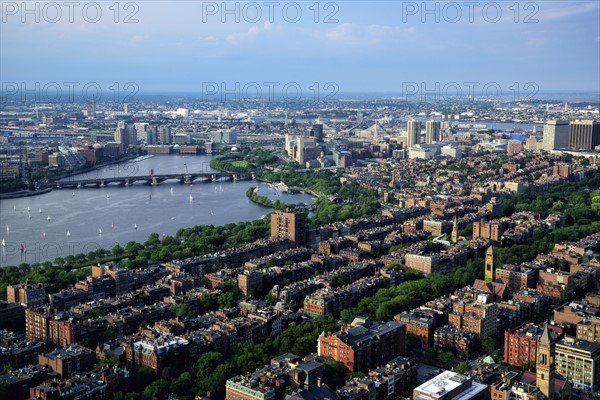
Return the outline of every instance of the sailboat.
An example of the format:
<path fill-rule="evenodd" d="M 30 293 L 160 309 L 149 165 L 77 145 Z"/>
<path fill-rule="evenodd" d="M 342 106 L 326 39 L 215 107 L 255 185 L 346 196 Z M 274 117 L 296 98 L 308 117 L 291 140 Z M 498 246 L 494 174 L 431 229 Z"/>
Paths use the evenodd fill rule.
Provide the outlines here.
<path fill-rule="evenodd" d="M 137 230 L 138 228 L 137 224 L 134 224 L 134 229 Z"/>
<path fill-rule="evenodd" d="M 9 225 L 6 225 L 6 230 L 8 234 L 10 231 Z"/>
<path fill-rule="evenodd" d="M 27 211 L 30 212 L 31 211 L 30 207 L 27 207 Z"/>
<path fill-rule="evenodd" d="M 115 228 L 114 222 L 112 223 L 111 224 L 112 229 L 116 229 Z"/>
<path fill-rule="evenodd" d="M 214 215 L 214 213 L 211 209 L 211 215 Z"/>
<path fill-rule="evenodd" d="M 75 192 L 74 193 L 73 191 L 72 196 L 75 196 Z"/>
<path fill-rule="evenodd" d="M 3 248 L 4 247 L 6 246 L 5 239 L 3 238 L 1 243 Z"/>
<path fill-rule="evenodd" d="M 28 215 L 28 217 L 31 221 L 32 217 L 31 213 L 30 212 Z"/>
<path fill-rule="evenodd" d="M 67 230 L 67 237 L 70 237 L 71 235 L 69 230 Z"/>
<path fill-rule="evenodd" d="M 47 221 L 51 221 L 51 217 L 49 216 L 47 216 Z"/>
<path fill-rule="evenodd" d="M 109 193 L 108 195 L 107 193 L 106 198 L 109 199 L 110 197 Z"/>
<path fill-rule="evenodd" d="M 170 191 L 171 195 L 173 195 L 173 189 L 171 186 Z"/>
<path fill-rule="evenodd" d="M 103 229 L 99 228 L 99 234 L 102 235 L 102 230 Z"/>
<path fill-rule="evenodd" d="M 42 232 L 42 237 L 44 237 L 45 239 L 46 235 L 46 232 L 44 232 L 46 231 Z"/>
<path fill-rule="evenodd" d="M 40 207 L 39 212 L 41 215 L 42 213 L 42 211 Z"/>
<path fill-rule="evenodd" d="M 190 203 L 193 199 L 193 197 L 190 193 L 189 198 Z"/>

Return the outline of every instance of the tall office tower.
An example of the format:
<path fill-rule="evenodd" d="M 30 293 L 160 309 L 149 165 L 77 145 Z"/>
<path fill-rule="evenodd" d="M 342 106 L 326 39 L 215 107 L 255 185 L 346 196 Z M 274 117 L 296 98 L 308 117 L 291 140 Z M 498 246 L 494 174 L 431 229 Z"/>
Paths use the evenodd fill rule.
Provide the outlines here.
<path fill-rule="evenodd" d="M 96 116 L 96 106 L 95 95 L 93 95 L 92 98 L 92 115 L 91 113 L 92 118 L 95 118 Z"/>
<path fill-rule="evenodd" d="M 426 143 L 429 144 L 440 141 L 441 129 L 441 122 L 437 121 L 427 121 L 426 124 Z"/>
<path fill-rule="evenodd" d="M 171 142 L 171 130 L 170 126 L 165 125 L 161 125 L 159 128 L 159 139 L 161 143 L 163 145 L 172 143 Z"/>
<path fill-rule="evenodd" d="M 569 148 L 573 150 L 591 150 L 600 144 L 600 122 L 592 120 L 574 120 L 570 122 L 569 137 Z"/>
<path fill-rule="evenodd" d="M 406 147 L 408 148 L 412 147 L 420 142 L 421 126 L 420 122 L 410 118 L 407 122 L 407 138 Z"/>
<path fill-rule="evenodd" d="M 550 151 L 550 150 L 565 149 L 569 146 L 569 121 L 565 120 L 549 120 L 544 127 L 543 132 L 543 150 Z"/>
<path fill-rule="evenodd" d="M 124 103 L 123 108 L 124 113 L 129 113 L 129 105 L 128 103 Z"/>
<path fill-rule="evenodd" d="M 306 241 L 306 214 L 287 211 L 277 211 L 271 215 L 271 238 L 280 239 L 288 239 L 293 243 L 297 245 L 303 245 Z"/>
<path fill-rule="evenodd" d="M 311 129 L 310 136 L 314 137 L 317 143 L 323 142 L 323 124 L 314 124 Z"/>

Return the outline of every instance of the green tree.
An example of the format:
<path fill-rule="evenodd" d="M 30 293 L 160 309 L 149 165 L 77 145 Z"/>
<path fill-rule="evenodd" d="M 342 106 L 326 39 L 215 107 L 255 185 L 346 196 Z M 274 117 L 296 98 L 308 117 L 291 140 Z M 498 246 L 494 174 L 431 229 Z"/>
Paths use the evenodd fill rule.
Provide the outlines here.
<path fill-rule="evenodd" d="M 460 374 L 464 374 L 471 369 L 468 363 L 466 362 L 459 362 L 453 369 L 453 371 L 458 373 Z"/>

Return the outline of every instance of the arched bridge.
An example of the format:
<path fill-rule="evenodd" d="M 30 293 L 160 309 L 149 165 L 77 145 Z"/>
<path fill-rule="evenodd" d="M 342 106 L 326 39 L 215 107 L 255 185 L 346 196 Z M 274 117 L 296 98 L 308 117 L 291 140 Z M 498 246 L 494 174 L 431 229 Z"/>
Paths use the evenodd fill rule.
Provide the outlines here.
<path fill-rule="evenodd" d="M 183 184 L 191 184 L 196 181 L 212 182 L 223 180 L 248 180 L 254 177 L 248 173 L 207 172 L 200 173 L 190 173 L 168 174 L 157 175 L 153 174 L 140 176 L 131 176 L 119 177 L 72 180 L 67 180 L 54 182 L 52 186 L 58 188 L 102 187 L 113 184 L 124 186 L 129 186 L 136 182 L 142 182 L 153 185 L 158 185 L 167 180 L 176 180 Z"/>

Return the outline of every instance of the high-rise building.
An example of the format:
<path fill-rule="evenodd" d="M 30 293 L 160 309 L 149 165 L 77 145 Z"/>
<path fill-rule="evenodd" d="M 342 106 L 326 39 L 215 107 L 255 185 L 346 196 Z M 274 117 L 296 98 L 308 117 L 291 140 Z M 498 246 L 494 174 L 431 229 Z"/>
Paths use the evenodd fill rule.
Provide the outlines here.
<path fill-rule="evenodd" d="M 550 150 L 565 149 L 569 146 L 569 121 L 563 120 L 549 120 L 544 127 L 543 134 L 543 150 L 550 151 Z"/>
<path fill-rule="evenodd" d="M 600 122 L 592 120 L 574 120 L 570 122 L 569 133 L 569 148 L 573 150 L 591 150 L 600 144 Z"/>
<path fill-rule="evenodd" d="M 489 282 L 493 282 L 495 280 L 494 255 L 494 251 L 492 246 L 491 246 L 487 249 L 485 257 L 485 280 Z"/>
<path fill-rule="evenodd" d="M 573 382 L 574 387 L 590 391 L 593 393 L 600 391 L 600 343 L 595 343 L 577 339 L 571 336 L 564 336 L 566 337 L 556 343 L 556 372 L 565 378 Z"/>
<path fill-rule="evenodd" d="M 407 136 L 406 147 L 408 148 L 412 147 L 420 142 L 421 128 L 420 122 L 413 119 L 407 120 Z"/>
<path fill-rule="evenodd" d="M 323 124 L 314 124 L 311 129 L 310 136 L 314 137 L 317 143 L 323 142 L 323 136 L 324 138 L 323 129 Z"/>
<path fill-rule="evenodd" d="M 279 210 L 271 215 L 271 238 L 280 239 L 287 239 L 297 245 L 303 245 L 306 241 L 306 215 L 301 213 L 287 211 L 279 211 Z"/>
<path fill-rule="evenodd" d="M 235 131 L 233 130 L 219 130 L 221 131 L 214 132 L 212 135 L 212 139 L 214 143 L 223 144 L 235 144 L 237 140 L 237 135 Z"/>
<path fill-rule="evenodd" d="M 137 135 L 136 130 L 134 124 L 123 122 L 125 121 L 119 121 L 116 129 L 114 134 L 114 138 L 115 142 L 120 143 L 126 146 L 129 145 L 133 145 L 137 143 Z"/>
<path fill-rule="evenodd" d="M 7 299 L 8 303 L 18 303 L 24 305 L 29 308 L 34 309 L 41 307 L 45 304 L 45 290 L 42 283 L 35 284 L 29 282 L 12 285 L 7 286 Z"/>
<path fill-rule="evenodd" d="M 440 141 L 441 129 L 441 122 L 437 121 L 427 121 L 426 124 L 426 143 L 429 144 Z"/>
<path fill-rule="evenodd" d="M 165 125 L 161 125 L 158 129 L 159 139 L 161 143 L 163 145 L 172 143 L 171 142 L 171 130 L 170 126 Z"/>
<path fill-rule="evenodd" d="M 150 145 L 154 145 L 157 144 L 158 140 L 158 126 L 154 125 L 148 125 L 146 128 L 146 144 Z"/>

